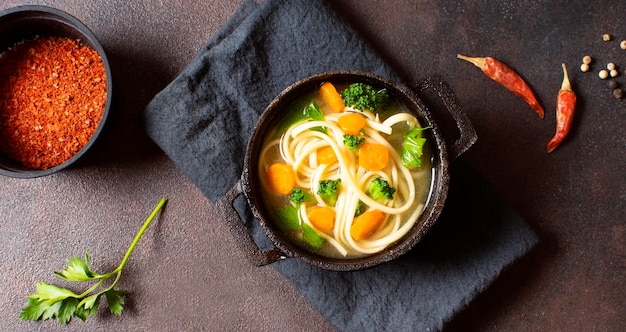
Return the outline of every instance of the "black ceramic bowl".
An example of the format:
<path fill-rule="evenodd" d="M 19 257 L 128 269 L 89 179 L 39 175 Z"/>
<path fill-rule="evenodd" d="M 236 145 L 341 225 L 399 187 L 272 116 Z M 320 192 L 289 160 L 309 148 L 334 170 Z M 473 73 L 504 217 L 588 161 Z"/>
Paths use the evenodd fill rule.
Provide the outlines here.
<path fill-rule="evenodd" d="M 250 140 L 244 162 L 244 170 L 239 184 L 230 191 L 218 204 L 218 210 L 225 211 L 224 216 L 230 225 L 234 235 L 254 263 L 260 266 L 284 258 L 296 258 L 315 266 L 330 270 L 345 271 L 363 269 L 383 263 L 398 257 L 413 248 L 425 235 L 437 220 L 446 200 L 449 182 L 449 162 L 472 145 L 476 139 L 475 133 L 468 119 L 455 102 L 451 102 L 453 95 L 445 85 L 447 90 L 440 93 L 447 112 L 455 121 L 461 135 L 455 142 L 447 143 L 443 136 L 439 125 L 428 108 L 418 97 L 415 92 L 406 86 L 372 74 L 355 71 L 332 71 L 309 77 L 299 81 L 290 86 L 272 101 L 261 116 Z M 283 116 L 284 109 L 296 98 L 318 87 L 325 81 L 337 83 L 363 82 L 378 88 L 385 88 L 413 114 L 420 121 L 421 125 L 431 127 L 426 136 L 433 151 L 433 175 L 430 193 L 424 210 L 410 231 L 399 240 L 378 253 L 356 258 L 327 258 L 292 243 L 284 236 L 272 219 L 274 215 L 264 203 L 262 187 L 259 177 L 259 157 L 263 142 L 268 133 Z M 252 211 L 275 248 L 264 252 L 260 251 L 244 228 L 232 209 L 232 202 L 241 192 L 245 195 Z M 433 85 L 429 87 L 440 88 L 439 84 Z"/>
<path fill-rule="evenodd" d="M 30 178 L 48 175 L 69 167 L 86 154 L 89 149 L 93 146 L 103 129 L 111 107 L 112 95 L 112 85 L 110 65 L 103 48 L 94 35 L 86 26 L 77 19 L 67 13 L 57 9 L 43 6 L 19 6 L 0 12 L 0 55 L 20 42 L 33 39 L 37 37 L 65 37 L 77 40 L 98 52 L 101 58 L 106 71 L 107 93 L 103 114 L 95 131 L 85 146 L 69 159 L 59 165 L 43 170 L 28 168 L 13 160 L 0 150 L 0 174 L 7 176 L 19 178 Z"/>

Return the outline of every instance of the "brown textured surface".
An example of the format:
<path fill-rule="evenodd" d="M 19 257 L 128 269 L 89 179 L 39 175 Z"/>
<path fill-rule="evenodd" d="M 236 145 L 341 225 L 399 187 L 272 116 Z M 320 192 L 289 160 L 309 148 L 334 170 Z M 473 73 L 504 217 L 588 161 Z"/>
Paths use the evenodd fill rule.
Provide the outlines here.
<path fill-rule="evenodd" d="M 607 61 L 626 69 L 626 51 L 619 49 L 619 41 L 626 38 L 625 3 L 617 1 L 544 3 L 539 1 L 501 2 L 476 1 L 454 2 L 333 0 L 334 6 L 411 82 L 437 73 L 450 83 L 477 129 L 479 141 L 469 154 L 469 159 L 512 203 L 542 239 L 540 245 L 510 269 L 447 326 L 447 330 L 626 330 L 626 247 L 626 158 L 626 100 L 614 100 L 606 82 L 598 79 L 596 73 Z M 155 221 L 135 251 L 119 286 L 131 290 L 126 311 L 120 318 L 102 311 L 86 324 L 75 322 L 61 330 L 224 330 L 333 330 L 272 267 L 253 268 L 238 250 L 224 223 L 216 219 L 211 204 L 137 128 L 132 119 L 185 65 L 236 9 L 241 2 L 172 1 L 163 6 L 159 0 L 103 1 L 52 0 L 45 3 L 73 14 L 93 30 L 107 51 L 113 69 L 116 105 L 104 140 L 81 166 L 49 177 L 28 180 L 0 178 L 0 283 L 0 326 L 7 330 L 57 330 L 58 322 L 23 323 L 16 316 L 37 281 L 55 281 L 51 271 L 62 269 L 65 259 L 89 249 L 96 270 L 116 267 L 143 220 L 162 195 L 171 198 L 164 214 Z M 457 53 L 496 56 L 521 72 L 535 90 L 547 113 L 542 121 L 522 101 L 483 76 L 478 69 L 455 58 Z M 572 135 L 552 154 L 545 153 L 545 145 L 554 133 L 554 99 L 561 83 L 561 62 L 567 63 L 579 103 Z M 577 68 L 586 53 L 596 58 L 592 72 L 583 74 Z M 20 4 L 45 2 L 8 0 L 0 3 L 0 10 Z M 615 35 L 613 42 L 601 42 L 603 32 Z M 626 76 L 617 80 L 626 85 Z"/>

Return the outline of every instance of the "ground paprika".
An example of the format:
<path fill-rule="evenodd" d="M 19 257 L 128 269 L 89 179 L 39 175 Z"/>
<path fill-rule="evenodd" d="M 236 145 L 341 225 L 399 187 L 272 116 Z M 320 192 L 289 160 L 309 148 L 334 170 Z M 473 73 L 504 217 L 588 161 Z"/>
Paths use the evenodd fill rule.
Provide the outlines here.
<path fill-rule="evenodd" d="M 45 169 L 59 165 L 73 156 L 86 145 L 96 130 L 103 115 L 107 96 L 106 72 L 100 55 L 94 50 L 76 40 L 57 37 L 42 37 L 22 42 L 0 55 L 0 148 L 7 156 L 32 169 Z"/>

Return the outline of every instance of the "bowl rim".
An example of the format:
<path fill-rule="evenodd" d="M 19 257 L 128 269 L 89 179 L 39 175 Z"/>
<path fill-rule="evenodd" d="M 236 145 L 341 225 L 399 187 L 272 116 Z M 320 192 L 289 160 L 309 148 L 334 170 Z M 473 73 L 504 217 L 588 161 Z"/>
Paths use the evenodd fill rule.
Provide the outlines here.
<path fill-rule="evenodd" d="M 394 259 L 406 253 L 417 244 L 437 221 L 446 199 L 449 182 L 449 158 L 445 141 L 433 116 L 428 108 L 413 90 L 402 83 L 368 72 L 356 70 L 331 70 L 303 78 L 290 85 L 272 100 L 261 115 L 249 140 L 244 160 L 244 169 L 241 180 L 243 193 L 254 216 L 258 219 L 262 229 L 274 245 L 284 256 L 299 259 L 309 264 L 329 270 L 346 271 L 358 270 L 371 267 Z M 265 214 L 257 202 L 261 202 L 260 193 L 255 193 L 254 182 L 259 183 L 252 178 L 258 175 L 256 158 L 260 149 L 265 131 L 276 116 L 277 109 L 290 103 L 295 97 L 290 97 L 294 92 L 305 91 L 326 80 L 331 81 L 350 81 L 349 77 L 354 81 L 362 81 L 389 88 L 400 95 L 404 101 L 413 104 L 409 108 L 432 127 L 431 137 L 436 141 L 431 144 L 437 157 L 436 162 L 433 166 L 433 175 L 429 197 L 422 214 L 409 232 L 399 240 L 377 253 L 357 258 L 335 259 L 315 254 L 287 241 L 282 241 L 283 237 L 276 233 Z M 414 105 L 418 110 L 413 109 Z"/>
<path fill-rule="evenodd" d="M 82 37 L 81 42 L 95 50 L 100 56 L 105 69 L 107 89 L 107 94 L 103 113 L 99 123 L 91 137 L 85 145 L 76 153 L 71 157 L 59 165 L 42 170 L 38 169 L 30 169 L 16 164 L 16 167 L 9 166 L 0 164 L 0 175 L 17 178 L 34 178 L 49 175 L 60 171 L 73 165 L 87 153 L 97 141 L 105 127 L 110 111 L 112 104 L 113 87 L 111 66 L 105 51 L 103 47 L 93 32 L 83 23 L 79 19 L 64 11 L 56 8 L 43 5 L 20 5 L 0 11 L 0 28 L 2 27 L 3 21 L 16 19 L 54 21 L 68 26 Z M 25 17 L 24 14 L 35 14 L 29 17 Z M 5 49 L 0 49 L 0 54 L 7 50 Z"/>

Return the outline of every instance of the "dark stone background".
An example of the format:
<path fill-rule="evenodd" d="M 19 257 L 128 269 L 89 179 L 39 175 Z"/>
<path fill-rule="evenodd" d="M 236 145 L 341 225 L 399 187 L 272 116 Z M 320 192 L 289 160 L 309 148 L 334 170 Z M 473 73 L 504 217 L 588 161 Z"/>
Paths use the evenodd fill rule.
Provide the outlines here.
<path fill-rule="evenodd" d="M 626 331 L 626 210 L 626 99 L 614 100 L 607 82 L 599 80 L 596 72 L 609 62 L 616 63 L 622 74 L 616 80 L 625 86 L 626 51 L 619 49 L 619 42 L 626 38 L 626 1 L 380 1 L 333 0 L 333 6 L 351 22 L 411 84 L 436 73 L 451 85 L 475 126 L 480 139 L 466 157 L 521 214 L 541 238 L 541 243 L 528 255 L 505 272 L 446 327 L 447 331 L 575 330 Z M 106 49 L 114 73 L 115 107 L 105 138 L 88 159 L 77 167 L 48 177 L 28 180 L 0 177 L 0 325 L 2 330 L 219 330 L 230 329 L 264 331 L 289 330 L 329 330 L 333 329 L 273 267 L 257 268 L 250 266 L 236 246 L 225 224 L 216 218 L 211 203 L 140 130 L 133 121 L 156 93 L 166 86 L 239 6 L 240 1 L 198 1 L 112 0 L 90 1 L 66 0 L 36 1 L 4 0 L 0 9 L 26 4 L 46 4 L 69 12 L 90 27 Z M 16 318 L 37 281 L 56 282 L 51 272 L 61 270 L 67 257 L 89 251 L 95 269 L 102 271 L 115 268 L 140 225 L 163 195 L 171 199 L 163 215 L 154 222 L 133 254 L 119 287 L 133 290 L 122 318 L 100 311 L 95 319 L 59 328 L 58 322 L 26 323 Z M 541 121 L 523 101 L 482 75 L 476 67 L 456 59 L 456 53 L 493 56 L 509 64 L 527 79 L 547 112 Z M 553 154 L 546 154 L 545 146 L 555 131 L 554 104 L 562 80 L 561 63 L 566 62 L 579 101 L 571 135 Z M 596 59 L 589 74 L 578 71 L 583 55 L 590 55 Z M 603 33 L 613 34 L 614 41 L 602 42 Z"/>

